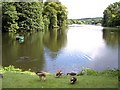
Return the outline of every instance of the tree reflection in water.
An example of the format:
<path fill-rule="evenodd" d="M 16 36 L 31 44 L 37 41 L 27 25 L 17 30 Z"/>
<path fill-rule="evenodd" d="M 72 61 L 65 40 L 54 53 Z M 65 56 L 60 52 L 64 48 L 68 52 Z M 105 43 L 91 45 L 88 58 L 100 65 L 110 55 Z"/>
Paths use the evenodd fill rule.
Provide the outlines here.
<path fill-rule="evenodd" d="M 118 43 L 120 43 L 120 38 L 119 40 L 120 36 L 120 30 L 119 29 L 115 29 L 108 28 L 104 29 L 103 30 L 103 38 L 105 41 L 107 45 L 113 47 L 113 48 L 118 47 Z"/>
<path fill-rule="evenodd" d="M 56 58 L 56 57 L 59 53 L 61 49 L 62 51 L 62 48 L 64 48 L 66 44 L 67 40 L 67 35 L 66 30 L 62 29 L 58 29 L 57 28 L 53 29 L 49 31 L 45 32 L 43 39 L 44 46 L 48 49 L 48 52 L 47 53 L 49 54 L 51 58 Z"/>

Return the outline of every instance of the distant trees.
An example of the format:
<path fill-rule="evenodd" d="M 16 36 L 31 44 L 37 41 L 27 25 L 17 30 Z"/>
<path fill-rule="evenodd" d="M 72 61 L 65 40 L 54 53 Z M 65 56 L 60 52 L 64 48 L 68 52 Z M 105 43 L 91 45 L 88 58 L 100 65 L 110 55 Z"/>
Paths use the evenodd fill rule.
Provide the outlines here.
<path fill-rule="evenodd" d="M 38 31 L 48 29 L 49 27 L 53 28 L 56 27 L 60 27 L 64 25 L 66 25 L 67 19 L 67 10 L 66 10 L 67 8 L 59 2 L 44 2 L 46 3 L 40 2 L 3 2 L 2 5 L 3 10 L 2 11 L 2 19 L 3 25 L 2 30 L 5 31 L 14 31 L 12 32 L 21 31 L 25 32 L 28 31 Z"/>
<path fill-rule="evenodd" d="M 69 19 L 68 22 L 68 24 L 82 24 L 84 23 L 80 20 L 76 19 Z"/>
<path fill-rule="evenodd" d="M 103 14 L 104 16 L 103 15 L 103 20 L 102 25 L 105 26 L 110 26 L 111 27 L 116 26 L 120 26 L 120 1 L 118 2 L 114 2 L 116 3 L 111 4 L 104 10 Z"/>
<path fill-rule="evenodd" d="M 102 17 L 97 17 L 93 18 L 88 18 L 76 19 L 70 19 L 68 20 L 68 24 L 93 24 L 97 25 L 97 24 L 101 25 L 102 21 Z"/>
<path fill-rule="evenodd" d="M 59 2 L 59 0 L 46 0 L 46 2 Z"/>

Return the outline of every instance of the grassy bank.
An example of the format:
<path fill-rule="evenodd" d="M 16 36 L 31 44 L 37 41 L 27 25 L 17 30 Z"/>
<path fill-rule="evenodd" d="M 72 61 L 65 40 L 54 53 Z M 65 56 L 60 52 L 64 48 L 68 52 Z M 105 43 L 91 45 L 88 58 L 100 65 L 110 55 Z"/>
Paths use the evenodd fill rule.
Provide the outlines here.
<path fill-rule="evenodd" d="M 70 76 L 63 75 L 61 78 L 55 78 L 55 75 L 53 74 L 47 74 L 47 78 L 46 81 L 40 81 L 38 76 L 33 72 L 25 71 L 24 72 L 19 69 L 14 69 L 13 66 L 11 70 L 11 68 L 7 69 L 8 68 L 4 69 L 2 69 L 1 68 L 0 73 L 3 73 L 4 76 L 2 82 L 2 87 L 5 88 L 117 88 L 118 86 L 118 81 L 117 74 L 116 72 L 118 71 L 107 71 L 95 74 L 92 75 L 92 74 L 76 76 L 78 80 L 77 81 L 76 83 L 72 85 L 69 83 L 70 77 Z"/>

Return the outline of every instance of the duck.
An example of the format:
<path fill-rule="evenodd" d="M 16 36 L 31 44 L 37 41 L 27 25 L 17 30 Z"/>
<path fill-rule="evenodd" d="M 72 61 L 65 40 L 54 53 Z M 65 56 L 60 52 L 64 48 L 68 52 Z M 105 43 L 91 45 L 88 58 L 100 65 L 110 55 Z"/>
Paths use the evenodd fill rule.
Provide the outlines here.
<path fill-rule="evenodd" d="M 35 73 L 37 74 L 35 75 L 39 76 L 40 80 L 46 80 L 46 76 L 45 72 L 41 71 L 39 71 Z"/>
<path fill-rule="evenodd" d="M 63 73 L 62 70 L 58 70 L 56 74 L 56 77 L 61 77 Z"/>
<path fill-rule="evenodd" d="M 71 77 L 70 79 L 70 83 L 72 84 L 76 84 L 75 83 L 77 80 L 77 78 L 75 77 Z"/>
<path fill-rule="evenodd" d="M 77 75 L 77 73 L 71 72 L 72 73 L 67 73 L 67 75 L 73 76 Z"/>

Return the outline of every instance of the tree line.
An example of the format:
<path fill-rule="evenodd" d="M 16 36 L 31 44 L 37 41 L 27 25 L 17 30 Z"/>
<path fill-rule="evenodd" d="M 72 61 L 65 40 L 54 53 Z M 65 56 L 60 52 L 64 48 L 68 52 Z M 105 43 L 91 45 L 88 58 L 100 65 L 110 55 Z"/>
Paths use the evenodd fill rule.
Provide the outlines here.
<path fill-rule="evenodd" d="M 111 4 L 104 10 L 103 15 L 103 20 L 102 25 L 106 27 L 111 27 L 120 26 L 120 1 L 118 2 L 114 2 L 116 3 Z"/>
<path fill-rule="evenodd" d="M 75 19 L 68 19 L 68 24 L 94 24 L 95 25 L 103 23 L 102 22 L 102 17 L 97 17 L 93 18 L 87 18 Z"/>
<path fill-rule="evenodd" d="M 61 27 L 66 26 L 67 20 L 67 14 L 68 14 L 67 9 L 63 4 L 62 6 L 61 2 L 43 2 L 45 3 L 41 2 L 2 2 L 2 31 L 6 31 L 19 32 L 37 31 L 46 30 L 50 28 L 54 28 L 58 27 L 57 28 Z"/>

